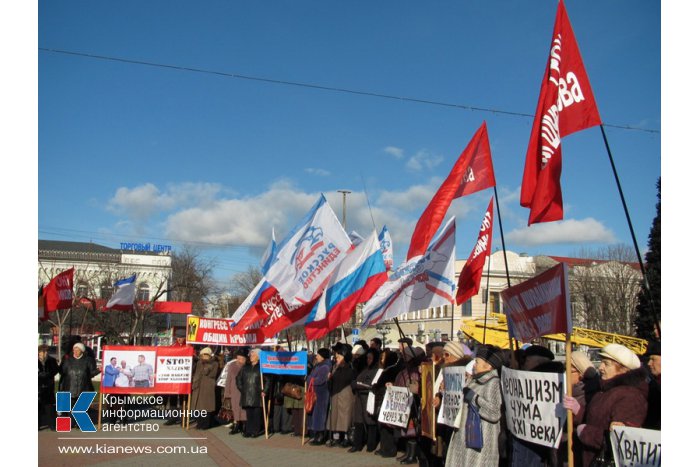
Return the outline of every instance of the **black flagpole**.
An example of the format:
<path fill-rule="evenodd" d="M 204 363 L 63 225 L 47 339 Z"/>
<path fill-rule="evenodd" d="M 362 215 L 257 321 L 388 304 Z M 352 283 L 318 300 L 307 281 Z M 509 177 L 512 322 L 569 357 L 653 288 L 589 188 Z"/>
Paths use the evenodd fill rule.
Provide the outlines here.
<path fill-rule="evenodd" d="M 507 255 L 504 236 L 503 232 L 502 221 L 500 211 L 500 206 L 497 193 L 497 189 L 494 184 L 494 191 L 495 197 L 498 216 L 498 220 L 501 239 L 503 251 L 505 268 L 506 270 L 507 283 L 509 288 L 511 287 L 511 284 L 507 259 Z M 508 326 L 508 334 L 509 350 L 511 351 L 511 355 L 513 355 L 513 340 L 511 332 Z M 516 338 L 515 343 L 516 350 L 519 346 Z M 487 298 L 487 309 L 488 307 L 488 296 Z"/>
<path fill-rule="evenodd" d="M 636 254 L 643 278 L 643 288 L 647 294 L 652 309 L 654 321 L 660 338 L 661 333 L 660 324 L 657 315 L 657 309 L 651 293 L 646 271 L 643 263 L 638 245 L 627 206 L 621 186 L 617 171 L 614 162 L 603 125 L 601 123 L 600 127 L 607 152 L 624 210 L 629 229 L 631 234 Z"/>

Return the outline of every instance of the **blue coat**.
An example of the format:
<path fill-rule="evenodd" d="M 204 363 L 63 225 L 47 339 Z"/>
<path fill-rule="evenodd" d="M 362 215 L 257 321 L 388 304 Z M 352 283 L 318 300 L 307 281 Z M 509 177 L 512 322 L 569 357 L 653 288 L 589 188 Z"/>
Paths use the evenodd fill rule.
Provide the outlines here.
<path fill-rule="evenodd" d="M 110 364 L 105 367 L 103 381 L 103 387 L 114 387 L 116 379 L 120 372 L 118 367 L 115 367 Z"/>
<path fill-rule="evenodd" d="M 309 377 L 309 381 L 313 378 L 314 389 L 316 394 L 316 402 L 312 411 L 309 429 L 315 432 L 326 430 L 326 419 L 328 412 L 328 408 L 330 400 L 330 393 L 328 385 L 328 377 L 331 371 L 332 363 L 327 359 L 315 366 Z"/>

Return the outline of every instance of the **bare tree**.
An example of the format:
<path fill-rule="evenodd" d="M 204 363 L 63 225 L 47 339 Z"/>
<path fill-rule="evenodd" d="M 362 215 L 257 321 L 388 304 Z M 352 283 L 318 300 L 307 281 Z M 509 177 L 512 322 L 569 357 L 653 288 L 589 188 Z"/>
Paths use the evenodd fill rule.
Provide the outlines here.
<path fill-rule="evenodd" d="M 247 270 L 236 274 L 231 279 L 233 295 L 244 298 L 248 296 L 249 294 L 256 286 L 262 278 L 262 274 L 259 268 L 250 265 Z"/>
<path fill-rule="evenodd" d="M 212 304 L 212 297 L 217 296 L 220 291 L 216 284 L 213 274 L 216 265 L 214 260 L 204 260 L 198 251 L 186 245 L 181 251 L 172 254 L 172 275 L 170 287 L 168 291 L 170 300 L 191 302 L 193 314 L 203 316 L 206 312 L 208 306 Z"/>

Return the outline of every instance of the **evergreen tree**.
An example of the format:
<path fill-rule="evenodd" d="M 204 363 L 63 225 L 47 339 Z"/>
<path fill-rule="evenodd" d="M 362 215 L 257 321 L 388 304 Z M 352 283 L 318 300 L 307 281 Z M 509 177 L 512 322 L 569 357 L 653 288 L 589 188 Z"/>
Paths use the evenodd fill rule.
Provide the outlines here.
<path fill-rule="evenodd" d="M 657 181 L 657 203 L 656 207 L 657 211 L 656 216 L 653 221 L 648 240 L 648 250 L 645 256 L 645 266 L 650 289 L 651 296 L 653 300 L 654 307 L 650 304 L 649 297 L 643 289 L 638 293 L 637 315 L 635 322 L 638 337 L 646 339 L 657 340 L 658 338 L 655 331 L 654 308 L 656 311 L 658 320 L 660 325 L 661 317 L 661 183 L 660 178 Z"/>

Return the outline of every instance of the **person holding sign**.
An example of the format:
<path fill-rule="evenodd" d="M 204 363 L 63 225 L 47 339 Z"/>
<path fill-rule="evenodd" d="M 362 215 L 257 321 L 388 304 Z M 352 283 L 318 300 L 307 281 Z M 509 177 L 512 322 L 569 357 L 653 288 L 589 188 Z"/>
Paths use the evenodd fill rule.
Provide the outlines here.
<path fill-rule="evenodd" d="M 265 397 L 270 394 L 271 382 L 268 374 L 264 374 L 261 379 L 259 349 L 256 348 L 249 351 L 249 360 L 236 376 L 236 385 L 241 395 L 241 407 L 245 409 L 246 413 L 246 424 L 242 437 L 258 437 L 265 433 L 263 414 L 263 402 Z"/>
<path fill-rule="evenodd" d="M 379 441 L 376 416 L 370 414 L 366 411 L 367 401 L 372 383 L 379 368 L 379 351 L 373 348 L 369 348 L 365 356 L 366 360 L 366 367 L 360 372 L 355 380 L 351 384 L 354 393 L 353 422 L 355 429 L 354 434 L 353 445 L 348 452 L 354 452 L 361 451 L 365 444 L 367 445 L 367 452 L 371 452 L 375 450 Z"/>
<path fill-rule="evenodd" d="M 622 425 L 634 427 L 641 427 L 646 417 L 648 387 L 646 370 L 642 367 L 639 358 L 629 349 L 619 344 L 608 344 L 600 350 L 601 362 L 599 368 L 601 379 L 601 391 L 594 396 L 588 407 L 585 418 L 585 423 L 578 426 L 576 432 L 583 447 L 583 465 L 588 467 L 598 453 L 606 447 L 609 433 L 614 425 Z M 572 412 L 577 413 L 576 407 L 572 407 Z"/>
<path fill-rule="evenodd" d="M 199 351 L 199 359 L 196 364 L 192 382 L 192 390 L 191 409 L 200 411 L 201 415 L 197 420 L 197 429 L 203 430 L 210 427 L 212 417 L 216 407 L 215 391 L 218 372 L 218 363 L 212 358 L 213 350 L 209 347 L 205 347 Z"/>
<path fill-rule="evenodd" d="M 499 451 L 498 442 L 500 426 L 502 398 L 500 385 L 499 370 L 503 363 L 500 354 L 500 349 L 492 345 L 483 345 L 477 348 L 473 376 L 468 382 L 463 391 L 463 406 L 460 427 L 454 433 L 448 449 L 445 466 L 449 467 L 466 466 L 499 466 Z M 477 443 L 480 433 L 481 443 Z"/>

